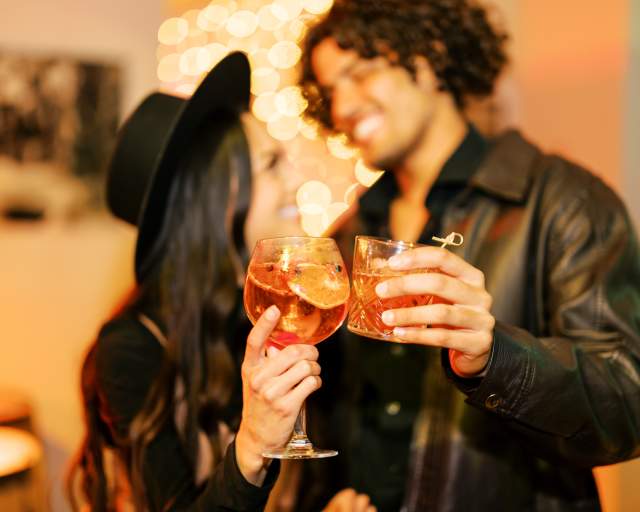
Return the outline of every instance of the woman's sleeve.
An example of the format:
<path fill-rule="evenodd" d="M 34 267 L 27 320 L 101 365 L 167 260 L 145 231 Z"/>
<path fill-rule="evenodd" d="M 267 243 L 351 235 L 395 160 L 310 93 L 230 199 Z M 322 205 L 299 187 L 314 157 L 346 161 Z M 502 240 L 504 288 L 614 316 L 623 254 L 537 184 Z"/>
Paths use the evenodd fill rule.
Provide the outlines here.
<path fill-rule="evenodd" d="M 235 454 L 235 442 L 230 445 L 224 457 L 212 470 L 212 474 L 205 484 L 198 487 L 195 483 L 194 468 L 185 451 L 173 419 L 165 424 L 147 447 L 144 463 L 144 479 L 151 510 L 223 510 L 254 511 L 263 509 L 277 477 L 279 464 L 271 464 L 264 483 L 261 487 L 254 486 L 244 478 L 237 465 Z M 104 405 L 102 415 L 115 439 L 127 439 L 130 425 L 144 404 L 146 396 L 162 364 L 163 348 L 132 322 L 131 325 L 109 326 L 100 334 L 96 356 L 96 365 L 100 398 Z"/>

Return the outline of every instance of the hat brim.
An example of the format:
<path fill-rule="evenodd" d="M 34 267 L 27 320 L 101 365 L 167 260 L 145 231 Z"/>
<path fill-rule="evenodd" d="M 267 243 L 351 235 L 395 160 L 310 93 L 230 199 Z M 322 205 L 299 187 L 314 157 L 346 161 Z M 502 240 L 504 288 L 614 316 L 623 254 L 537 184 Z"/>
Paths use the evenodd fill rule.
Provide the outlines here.
<path fill-rule="evenodd" d="M 210 71 L 193 94 L 184 104 L 167 136 L 166 142 L 158 157 L 154 174 L 143 201 L 138 222 L 139 229 L 135 252 L 135 269 L 137 281 L 140 282 L 153 262 L 152 252 L 165 222 L 165 216 L 171 183 L 181 154 L 192 133 L 203 121 L 217 112 L 240 113 L 248 109 L 250 97 L 250 67 L 248 59 L 243 53 L 236 52 L 227 56 Z"/>

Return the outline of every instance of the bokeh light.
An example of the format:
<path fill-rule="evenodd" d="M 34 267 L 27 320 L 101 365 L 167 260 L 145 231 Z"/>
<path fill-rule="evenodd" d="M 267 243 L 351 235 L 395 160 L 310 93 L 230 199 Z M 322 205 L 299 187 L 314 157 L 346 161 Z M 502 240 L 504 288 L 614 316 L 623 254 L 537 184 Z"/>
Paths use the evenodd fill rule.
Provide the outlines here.
<path fill-rule="evenodd" d="M 320 125 L 303 116 L 308 104 L 296 84 L 299 74 L 299 63 L 302 52 L 300 45 L 309 27 L 331 8 L 334 0 L 214 0 L 202 8 L 188 10 L 180 16 L 174 15 L 163 22 L 158 29 L 157 73 L 163 87 L 183 96 L 191 95 L 207 72 L 229 53 L 238 50 L 247 53 L 251 66 L 252 114 L 265 124 L 266 129 L 273 138 L 284 142 L 295 157 L 290 156 L 296 174 L 303 185 L 297 188 L 296 200 L 302 227 L 310 235 L 320 235 L 355 202 L 362 187 L 355 179 L 366 185 L 375 181 L 380 173 L 365 166 L 362 162 L 354 168 L 357 151 L 348 145 L 345 135 L 332 136 L 325 143 L 321 136 Z M 292 182 L 293 192 L 297 185 Z"/>
<path fill-rule="evenodd" d="M 224 5 L 211 4 L 198 13 L 197 24 L 203 31 L 214 32 L 223 27 L 229 16 L 229 10 Z"/>
<path fill-rule="evenodd" d="M 229 33 L 234 36 L 240 38 L 248 37 L 255 32 L 258 26 L 258 18 L 253 12 L 246 10 L 242 10 L 236 12 L 228 18 L 226 25 L 226 28 Z"/>
<path fill-rule="evenodd" d="M 301 57 L 301 49 L 294 43 L 290 41 L 280 41 L 272 46 L 268 53 L 269 62 L 276 68 L 283 69 L 291 68 L 297 64 Z"/>
<path fill-rule="evenodd" d="M 305 10 L 309 13 L 318 15 L 322 14 L 326 12 L 330 9 L 333 4 L 333 0 L 302 0 L 302 4 Z"/>
<path fill-rule="evenodd" d="M 295 138 L 298 133 L 298 119 L 294 117 L 281 116 L 283 117 L 277 117 L 268 122 L 267 129 L 271 136 L 278 140 L 285 141 L 289 141 Z"/>
<path fill-rule="evenodd" d="M 180 66 L 181 54 L 177 53 L 172 53 L 162 58 L 158 65 L 157 74 L 161 82 L 175 82 L 181 79 L 183 75 L 180 70 Z"/>
<path fill-rule="evenodd" d="M 270 92 L 274 92 L 277 90 L 280 83 L 280 76 L 278 72 L 272 68 L 269 67 L 255 68 L 251 75 L 251 92 L 256 96 Z"/>
<path fill-rule="evenodd" d="M 280 116 L 275 103 L 276 94 L 272 92 L 269 92 L 258 96 L 254 100 L 252 106 L 252 112 L 256 118 L 266 123 L 276 121 Z"/>
<path fill-rule="evenodd" d="M 189 32 L 189 26 L 187 21 L 182 18 L 174 17 L 168 19 L 164 22 L 163 22 L 158 31 L 158 41 L 165 45 L 176 45 L 183 41 L 187 36 Z"/>
<path fill-rule="evenodd" d="M 344 159 L 351 159 L 357 155 L 357 150 L 349 146 L 347 137 L 343 134 L 336 135 L 328 136 L 326 143 L 328 149 L 331 154 L 337 158 Z"/>
<path fill-rule="evenodd" d="M 296 202 L 301 212 L 307 214 L 322 214 L 327 207 L 332 203 L 332 192 L 326 184 L 320 181 L 312 180 L 304 183 L 298 190 L 296 196 Z"/>
<path fill-rule="evenodd" d="M 367 166 L 362 159 L 358 159 L 355 166 L 355 176 L 358 182 L 364 186 L 369 187 L 373 185 L 384 173 L 384 171 L 373 169 Z"/>
<path fill-rule="evenodd" d="M 300 88 L 296 86 L 289 86 L 279 91 L 276 95 L 275 102 L 278 112 L 284 116 L 297 117 L 301 115 L 307 107 L 308 102 L 303 96 Z M 296 127 L 299 121 L 296 118 Z"/>

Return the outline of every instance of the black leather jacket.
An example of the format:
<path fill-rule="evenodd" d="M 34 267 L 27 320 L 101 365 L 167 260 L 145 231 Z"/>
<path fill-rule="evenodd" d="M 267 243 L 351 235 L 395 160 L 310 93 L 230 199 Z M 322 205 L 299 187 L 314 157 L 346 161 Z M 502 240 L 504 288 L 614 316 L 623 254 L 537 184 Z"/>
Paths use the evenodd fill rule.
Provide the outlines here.
<path fill-rule="evenodd" d="M 591 468 L 640 456 L 640 251 L 626 210 L 616 195 L 595 176 L 560 157 L 545 155 L 515 132 L 509 132 L 496 139 L 465 192 L 445 209 L 440 232 L 462 232 L 466 243 L 456 252 L 485 273 L 486 287 L 494 299 L 492 311 L 497 320 L 493 349 L 485 377 L 473 380 L 457 379 L 451 372 L 445 352 L 432 350 L 422 388 L 422 406 L 414 427 L 404 509 L 408 512 L 534 511 L 539 512 L 601 510 Z M 332 446 L 340 439 L 322 440 L 321 433 L 332 430 L 345 437 L 350 425 L 340 418 L 348 386 L 327 389 L 327 402 L 310 412 L 311 423 L 320 421 L 312 436 Z M 340 466 L 307 466 L 302 486 L 302 501 L 343 488 Z M 350 367 L 358 361 L 334 361 L 323 373 L 337 371 L 349 378 Z M 353 240 L 349 229 L 342 229 L 345 239 Z M 300 510 L 317 510 L 317 505 L 303 506 Z"/>
<path fill-rule="evenodd" d="M 485 273 L 487 291 L 494 297 L 492 312 L 497 319 L 492 352 L 486 376 L 476 382 L 457 379 L 449 369 L 447 356 L 431 362 L 440 367 L 426 373 L 423 406 L 415 427 L 412 460 L 405 504 L 406 511 L 577 511 L 601 509 L 590 468 L 623 461 L 640 455 L 640 253 L 631 223 L 619 198 L 595 176 L 558 157 L 545 155 L 513 131 L 500 137 L 472 180 L 469 192 L 446 211 L 442 232 L 463 232 L 466 241 L 459 254 Z"/>

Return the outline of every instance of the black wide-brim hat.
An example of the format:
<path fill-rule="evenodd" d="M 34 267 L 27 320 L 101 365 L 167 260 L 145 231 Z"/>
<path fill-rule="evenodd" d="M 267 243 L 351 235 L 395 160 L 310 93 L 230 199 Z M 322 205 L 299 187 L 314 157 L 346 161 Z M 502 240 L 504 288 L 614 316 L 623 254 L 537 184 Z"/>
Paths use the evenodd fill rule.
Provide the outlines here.
<path fill-rule="evenodd" d="M 116 146 L 108 169 L 107 188 L 107 204 L 115 216 L 139 228 L 135 252 L 135 271 L 138 282 L 145 276 L 153 259 L 150 255 L 165 223 L 167 204 L 172 182 L 181 154 L 195 130 L 206 119 L 216 120 L 216 113 L 240 113 L 248 108 L 250 96 L 250 67 L 247 57 L 237 51 L 227 56 L 210 71 L 190 98 L 186 99 L 163 93 L 157 92 L 146 97 L 120 128 Z"/>

